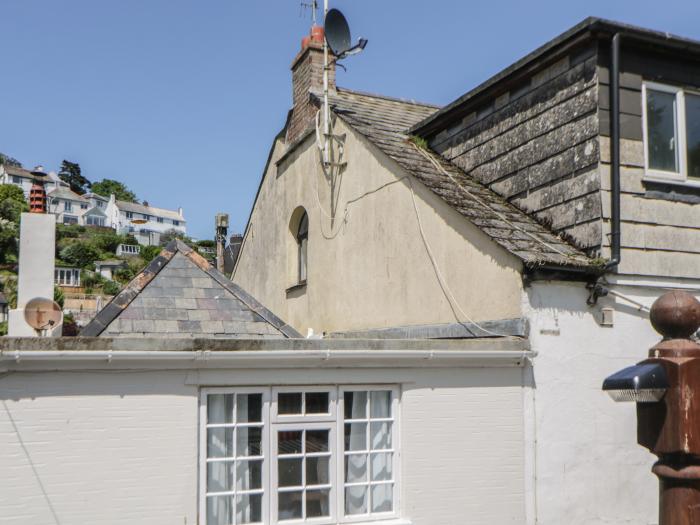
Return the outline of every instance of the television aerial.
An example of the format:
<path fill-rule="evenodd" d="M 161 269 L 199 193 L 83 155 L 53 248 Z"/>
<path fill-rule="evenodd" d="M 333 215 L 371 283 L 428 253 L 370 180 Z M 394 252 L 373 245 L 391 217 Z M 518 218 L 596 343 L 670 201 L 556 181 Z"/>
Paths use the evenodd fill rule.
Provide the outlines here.
<path fill-rule="evenodd" d="M 42 331 L 51 330 L 63 322 L 63 314 L 59 305 L 54 301 L 47 298 L 38 297 L 30 300 L 26 305 L 24 309 L 24 317 L 28 325 L 38 331 Z"/>

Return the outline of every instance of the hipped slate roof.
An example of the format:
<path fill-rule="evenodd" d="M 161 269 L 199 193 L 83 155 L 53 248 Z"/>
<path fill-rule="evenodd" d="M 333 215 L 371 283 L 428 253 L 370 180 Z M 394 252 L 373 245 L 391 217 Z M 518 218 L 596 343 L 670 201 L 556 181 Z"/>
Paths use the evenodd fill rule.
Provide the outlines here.
<path fill-rule="evenodd" d="M 468 175 L 458 167 L 424 147 L 415 145 L 407 134 L 410 127 L 437 111 L 435 106 L 365 94 L 339 88 L 331 98 L 332 111 L 340 118 L 381 150 L 453 208 L 469 220 L 495 242 L 520 259 L 529 267 L 546 264 L 560 266 L 593 267 L 593 261 L 582 252 L 554 234 L 527 214 L 509 203 L 503 198 Z"/>
<path fill-rule="evenodd" d="M 293 328 L 287 325 L 239 287 L 214 268 L 202 257 L 180 240 L 172 240 L 154 260 L 117 295 L 113 298 L 81 332 L 80 336 L 185 338 L 192 337 L 206 337 L 260 339 L 301 337 Z"/>

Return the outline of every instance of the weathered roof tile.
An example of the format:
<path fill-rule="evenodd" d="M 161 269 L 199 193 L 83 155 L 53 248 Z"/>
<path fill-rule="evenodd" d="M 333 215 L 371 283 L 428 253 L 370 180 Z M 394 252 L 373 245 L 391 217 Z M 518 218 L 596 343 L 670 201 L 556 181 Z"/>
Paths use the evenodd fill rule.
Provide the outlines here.
<path fill-rule="evenodd" d="M 365 137 L 453 208 L 478 227 L 495 242 L 530 266 L 546 264 L 581 267 L 595 267 L 594 261 L 581 251 L 553 233 L 545 226 L 440 156 L 413 143 L 407 134 L 407 130 L 436 111 L 436 107 L 422 104 L 360 93 L 344 89 L 339 89 L 331 98 L 332 109 L 337 116 Z"/>

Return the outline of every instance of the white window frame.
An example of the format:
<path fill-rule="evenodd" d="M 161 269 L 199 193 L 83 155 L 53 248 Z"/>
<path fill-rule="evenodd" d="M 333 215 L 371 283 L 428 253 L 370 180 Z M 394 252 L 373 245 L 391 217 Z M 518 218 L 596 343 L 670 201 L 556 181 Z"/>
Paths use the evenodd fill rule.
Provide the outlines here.
<path fill-rule="evenodd" d="M 266 408 L 269 404 L 269 387 L 238 387 L 234 388 L 222 387 L 215 388 L 202 388 L 200 392 L 199 423 L 200 431 L 199 460 L 199 523 L 205 524 L 207 517 L 207 467 L 207 423 L 207 395 L 212 394 L 262 394 L 262 454 L 263 458 L 262 481 L 263 494 L 262 499 L 262 512 L 263 524 L 269 523 L 269 510 L 270 506 L 268 502 L 270 482 L 269 480 L 270 460 L 269 432 L 270 428 L 268 416 L 269 412 Z M 236 426 L 237 422 L 230 424 L 215 424 L 214 427 Z"/>
<path fill-rule="evenodd" d="M 652 82 L 644 82 L 642 86 L 642 120 L 645 175 L 644 180 L 700 187 L 700 181 L 689 179 L 687 175 L 687 138 L 685 93 L 700 96 L 700 92 L 690 90 L 677 86 Z M 673 172 L 649 168 L 648 132 L 647 117 L 647 89 L 673 94 L 676 98 L 677 115 L 675 121 L 675 135 L 677 142 L 676 147 L 678 158 L 678 172 Z"/>
<path fill-rule="evenodd" d="M 339 523 L 366 523 L 370 522 L 395 519 L 399 517 L 400 501 L 400 440 L 399 401 L 400 391 L 397 385 L 376 385 L 366 384 L 364 385 L 344 385 L 339 387 L 338 398 L 338 446 L 339 454 L 342 454 L 342 459 L 339 463 L 337 485 L 342 494 L 337 498 L 342 506 L 339 510 Z M 345 499 L 344 495 L 345 485 L 345 471 L 344 428 L 345 420 L 344 393 L 351 391 L 390 391 L 392 395 L 392 444 L 393 499 L 392 511 L 383 513 L 372 513 L 368 505 L 369 514 L 345 516 Z M 371 476 L 369 462 L 367 468 L 367 477 Z M 368 478 L 368 486 L 373 485 Z M 370 413 L 366 417 L 370 419 Z"/>
<path fill-rule="evenodd" d="M 397 520 L 400 516 L 400 467 L 401 461 L 400 448 L 400 389 L 398 385 L 367 384 L 344 385 L 307 385 L 274 387 L 268 386 L 250 387 L 204 387 L 200 389 L 199 410 L 199 523 L 206 524 L 207 452 L 207 395 L 212 394 L 240 394 L 261 393 L 263 402 L 262 419 L 263 428 L 262 437 L 263 472 L 262 477 L 262 516 L 264 525 L 327 525 L 369 523 Z M 372 514 L 368 495 L 368 514 L 345 517 L 345 503 L 344 396 L 346 391 L 389 391 L 392 395 L 392 448 L 386 451 L 392 453 L 393 490 L 392 511 Z M 277 432 L 285 430 L 309 430 L 329 428 L 329 476 L 330 482 L 329 509 L 330 517 L 276 522 L 278 505 L 277 494 Z M 304 404 L 306 392 L 329 392 L 329 414 L 294 415 L 278 415 L 277 396 L 280 392 L 301 392 Z M 368 462 L 367 477 L 371 476 Z M 374 484 L 368 479 L 367 486 Z"/>

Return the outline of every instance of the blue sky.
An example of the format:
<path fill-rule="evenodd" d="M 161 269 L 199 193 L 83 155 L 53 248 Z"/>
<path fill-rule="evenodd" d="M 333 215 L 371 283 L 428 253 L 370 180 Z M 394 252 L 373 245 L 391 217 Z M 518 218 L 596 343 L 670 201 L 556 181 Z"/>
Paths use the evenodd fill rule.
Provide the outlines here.
<path fill-rule="evenodd" d="M 0 0 L 2 27 L 0 93 L 0 151 L 20 159 L 28 168 L 38 164 L 56 170 L 63 158 L 80 163 L 86 176 L 92 179 L 112 178 L 124 181 L 141 198 L 161 207 L 184 206 L 191 236 L 211 239 L 215 212 L 229 212 L 233 231 L 243 231 L 271 142 L 283 124 L 291 99 L 289 65 L 311 23 L 308 14 L 302 17 L 299 0 Z M 503 0 L 499 2 L 386 0 L 331 0 L 349 19 L 354 35 L 370 39 L 366 52 L 345 62 L 349 72 L 338 71 L 339 86 L 444 105 L 590 14 L 700 39 L 700 1 L 589 0 L 585 2 Z"/>

